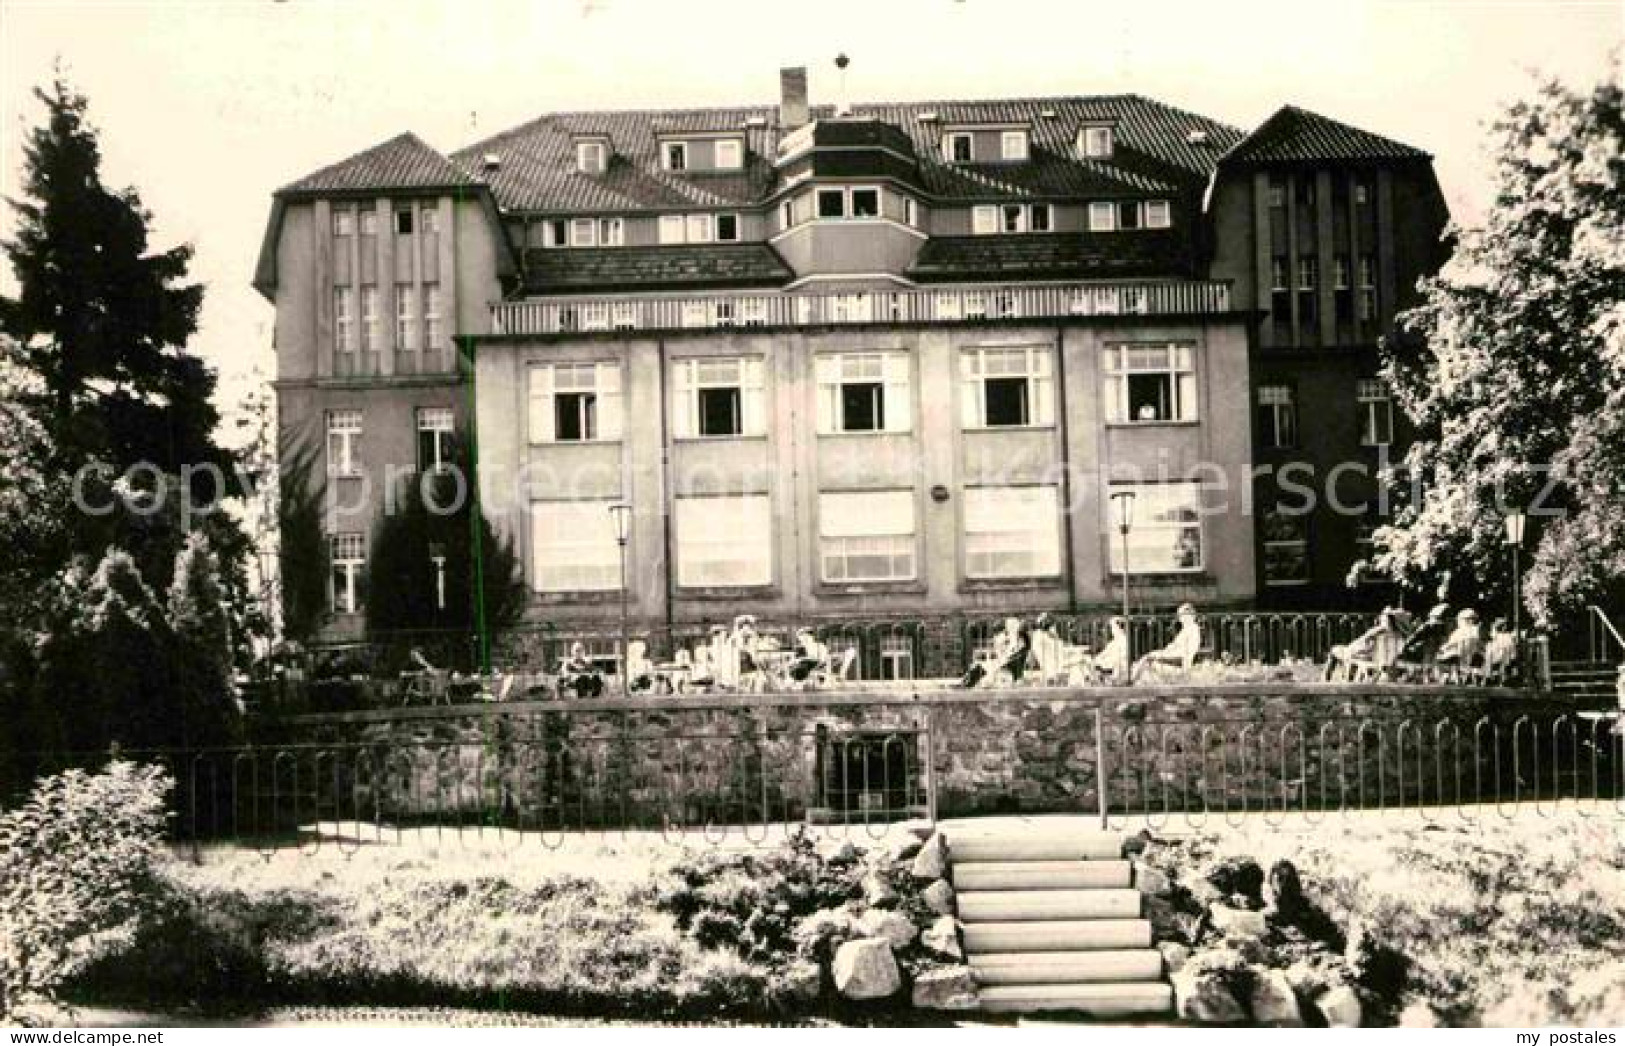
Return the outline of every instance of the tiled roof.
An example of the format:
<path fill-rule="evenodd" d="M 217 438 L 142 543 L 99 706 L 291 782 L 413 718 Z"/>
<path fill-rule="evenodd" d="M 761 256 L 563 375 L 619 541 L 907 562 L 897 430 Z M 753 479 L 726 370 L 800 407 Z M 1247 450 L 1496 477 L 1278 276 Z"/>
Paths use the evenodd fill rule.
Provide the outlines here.
<path fill-rule="evenodd" d="M 1187 241 L 1173 230 L 1139 231 L 1134 232 L 1049 234 L 1045 235 L 934 237 L 924 245 L 906 275 L 923 283 L 975 279 L 1103 279 L 1178 275 L 1191 269 Z"/>
<path fill-rule="evenodd" d="M 409 131 L 393 138 L 299 179 L 278 191 L 283 194 L 319 193 L 387 189 L 439 189 L 477 186 L 479 181 Z"/>
<path fill-rule="evenodd" d="M 1293 106 L 1283 106 L 1224 156 L 1222 162 L 1229 164 L 1292 161 L 1326 161 L 1427 159 L 1430 155 L 1424 151 Z"/>
<path fill-rule="evenodd" d="M 1222 154 L 1244 136 L 1235 128 L 1134 95 L 979 101 L 947 101 L 855 106 L 851 117 L 892 123 L 910 138 L 920 159 L 922 187 L 936 196 L 953 199 L 1034 198 L 1143 195 L 1199 189 Z M 558 113 L 547 115 L 453 153 L 452 161 L 484 178 L 505 210 L 546 213 L 596 213 L 743 205 L 764 200 L 777 186 L 773 166 L 779 135 L 776 106 L 717 109 Z M 1032 127 L 1031 161 L 1024 164 L 947 165 L 940 160 L 940 135 L 944 125 L 1019 122 Z M 749 145 L 745 171 L 729 174 L 662 171 L 657 134 L 742 130 Z M 1077 158 L 1073 143 L 1080 124 L 1096 121 L 1115 121 L 1117 153 L 1108 161 Z M 602 175 L 577 171 L 573 139 L 584 133 L 606 134 L 612 141 L 613 161 Z M 828 121 L 834 114 L 830 107 L 813 107 L 811 119 Z M 500 158 L 495 170 L 482 166 L 486 153 Z M 921 123 L 919 114 L 937 112 L 937 122 Z"/>
<path fill-rule="evenodd" d="M 536 248 L 525 250 L 523 266 L 526 294 L 596 291 L 781 286 L 793 277 L 790 269 L 769 245 L 757 243 L 718 245 L 556 249 Z"/>

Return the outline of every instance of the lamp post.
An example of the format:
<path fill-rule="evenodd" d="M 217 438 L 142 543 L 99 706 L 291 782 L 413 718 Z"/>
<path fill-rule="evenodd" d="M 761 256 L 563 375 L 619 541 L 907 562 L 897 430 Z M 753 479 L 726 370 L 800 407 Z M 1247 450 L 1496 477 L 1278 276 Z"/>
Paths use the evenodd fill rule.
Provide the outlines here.
<path fill-rule="evenodd" d="M 620 575 L 620 672 L 622 692 L 627 693 L 628 677 L 627 579 L 626 556 L 632 506 L 623 501 L 610 505 L 608 509 L 613 519 L 615 535 L 619 551 Z"/>
<path fill-rule="evenodd" d="M 1131 490 L 1120 490 L 1110 495 L 1116 521 L 1122 540 L 1122 590 L 1126 653 L 1125 661 L 1133 665 L 1132 633 L 1130 623 L 1129 535 L 1132 528 L 1136 493 Z"/>
<path fill-rule="evenodd" d="M 1512 629 L 1515 640 L 1519 637 L 1521 609 L 1521 572 L 1520 555 L 1525 533 L 1526 513 L 1515 510 L 1507 514 L 1504 521 L 1506 542 L 1512 548 Z"/>
<path fill-rule="evenodd" d="M 444 545 L 438 542 L 432 542 L 429 547 L 430 558 L 435 570 L 435 593 L 437 616 L 445 610 L 445 571 L 446 557 Z"/>

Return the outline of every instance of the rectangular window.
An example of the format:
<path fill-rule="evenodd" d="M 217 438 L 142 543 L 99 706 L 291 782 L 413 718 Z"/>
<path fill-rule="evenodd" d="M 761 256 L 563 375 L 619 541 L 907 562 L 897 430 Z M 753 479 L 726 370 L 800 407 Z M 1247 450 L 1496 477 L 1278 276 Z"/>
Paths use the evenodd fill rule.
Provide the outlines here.
<path fill-rule="evenodd" d="M 1368 183 L 1361 181 L 1356 181 L 1354 185 L 1354 202 L 1356 206 L 1365 206 L 1369 204 L 1370 200 L 1370 188 Z"/>
<path fill-rule="evenodd" d="M 412 236 L 414 229 L 414 213 L 409 207 L 394 211 L 395 231 L 398 236 Z"/>
<path fill-rule="evenodd" d="M 363 352 L 371 352 L 379 350 L 378 307 L 377 287 L 365 286 L 361 289 L 360 302 L 361 306 L 360 321 L 360 347 Z"/>
<path fill-rule="evenodd" d="M 593 218 L 573 219 L 570 224 L 569 236 L 570 247 L 592 247 L 597 245 L 598 224 Z"/>
<path fill-rule="evenodd" d="M 454 416 L 451 408 L 435 407 L 431 408 L 419 408 L 416 413 L 418 441 L 418 467 L 420 471 L 433 471 L 449 466 L 452 462 L 454 433 Z"/>
<path fill-rule="evenodd" d="M 1263 551 L 1263 579 L 1267 586 L 1290 586 L 1307 584 L 1310 580 L 1307 528 L 1305 519 L 1300 515 L 1288 514 L 1278 506 L 1264 514 L 1261 527 Z"/>
<path fill-rule="evenodd" d="M 910 581 L 916 576 L 915 503 L 913 491 L 820 493 L 819 500 L 820 572 L 825 582 Z"/>
<path fill-rule="evenodd" d="M 1368 447 L 1385 446 L 1392 443 L 1393 431 L 1392 406 L 1391 396 L 1386 384 L 1381 379 L 1362 379 L 1357 384 L 1357 401 L 1360 413 L 1361 433 L 1361 444 Z"/>
<path fill-rule="evenodd" d="M 819 218 L 842 218 L 846 216 L 846 194 L 844 190 L 838 189 L 819 189 L 816 194 L 817 212 Z"/>
<path fill-rule="evenodd" d="M 1027 210 L 1022 204 L 1002 205 L 999 214 L 1000 231 L 1007 233 L 1021 233 L 1027 230 Z"/>
<path fill-rule="evenodd" d="M 1347 290 L 1350 286 L 1350 270 L 1347 255 L 1336 255 L 1334 259 L 1334 290 Z"/>
<path fill-rule="evenodd" d="M 945 150 L 948 160 L 952 163 L 968 163 L 974 160 L 974 136 L 968 133 L 953 133 L 946 136 L 945 141 Z"/>
<path fill-rule="evenodd" d="M 347 237 L 353 235 L 354 213 L 350 208 L 335 208 L 332 213 L 333 233 L 334 237 Z"/>
<path fill-rule="evenodd" d="M 366 543 L 366 535 L 357 531 L 332 534 L 329 539 L 329 547 L 331 567 L 329 590 L 330 605 L 334 614 L 352 614 L 361 612 L 363 598 Z"/>
<path fill-rule="evenodd" d="M 1052 231 L 1053 226 L 1051 205 L 1044 203 L 1031 205 L 1029 226 L 1032 232 L 1043 233 Z"/>
<path fill-rule="evenodd" d="M 762 435 L 765 431 L 763 396 L 763 364 L 760 359 L 709 358 L 673 361 L 672 406 L 674 433 L 680 437 L 729 437 Z"/>
<path fill-rule="evenodd" d="M 531 576 L 533 588 L 541 592 L 614 591 L 620 589 L 620 549 L 616 539 L 615 524 L 610 508 L 614 501 L 593 500 L 587 501 L 532 502 L 529 507 L 531 536 Z"/>
<path fill-rule="evenodd" d="M 961 354 L 962 394 L 962 424 L 966 429 L 1049 425 L 1054 423 L 1054 394 L 1051 350 L 1047 347 L 999 347 L 967 350 Z"/>
<path fill-rule="evenodd" d="M 1001 138 L 1001 158 L 1006 161 L 1019 161 L 1028 159 L 1028 134 L 1025 130 L 1002 131 Z"/>
<path fill-rule="evenodd" d="M 1298 287 L 1299 291 L 1314 291 L 1318 283 L 1318 259 L 1311 257 L 1303 257 L 1299 259 Z"/>
<path fill-rule="evenodd" d="M 905 223 L 911 227 L 918 227 L 918 208 L 917 203 L 913 198 L 905 197 L 903 201 L 903 205 L 904 219 Z"/>
<path fill-rule="evenodd" d="M 1315 183 L 1312 175 L 1298 178 L 1295 181 L 1296 200 L 1300 206 L 1313 206 L 1315 199 Z"/>
<path fill-rule="evenodd" d="M 721 214 L 716 216 L 715 220 L 716 240 L 720 242 L 736 242 L 740 239 L 739 218 L 737 214 Z"/>
<path fill-rule="evenodd" d="M 883 680 L 902 680 L 915 678 L 913 643 L 908 635 L 887 635 L 880 638 L 879 647 L 879 678 Z"/>
<path fill-rule="evenodd" d="M 665 169 L 671 171 L 683 171 L 687 169 L 688 149 L 686 142 L 667 142 L 662 152 L 663 162 Z"/>
<path fill-rule="evenodd" d="M 781 205 L 781 228 L 787 230 L 793 227 L 795 223 L 794 216 L 794 207 L 792 201 L 786 200 Z"/>
<path fill-rule="evenodd" d="M 327 473 L 332 476 L 354 476 L 360 474 L 360 464 L 359 445 L 362 432 L 362 412 L 358 410 L 337 410 L 327 413 Z"/>
<path fill-rule="evenodd" d="M 542 237 L 542 246 L 550 248 L 556 248 L 568 246 L 569 226 L 568 221 L 561 219 L 550 219 L 543 221 L 541 225 Z"/>
<path fill-rule="evenodd" d="M 1169 201 L 1163 200 L 1154 200 L 1145 202 L 1145 227 L 1151 229 L 1165 229 L 1171 227 L 1171 209 Z"/>
<path fill-rule="evenodd" d="M 1141 228 L 1141 205 L 1139 201 L 1123 201 L 1118 204 L 1118 228 L 1122 230 L 1131 230 Z"/>
<path fill-rule="evenodd" d="M 396 320 L 396 328 L 395 335 L 397 348 L 401 350 L 414 351 L 421 347 L 418 339 L 419 321 L 415 289 L 411 284 L 397 284 L 395 288 Z"/>
<path fill-rule="evenodd" d="M 772 512 L 770 496 L 759 494 L 721 497 L 679 497 L 675 499 L 677 582 L 680 587 L 758 586 L 772 583 Z"/>
<path fill-rule="evenodd" d="M 715 142 L 715 165 L 718 169 L 729 170 L 736 170 L 742 168 L 742 151 L 741 142 L 736 139 L 722 139 Z"/>
<path fill-rule="evenodd" d="M 658 231 L 660 244 L 680 244 L 685 242 L 685 218 L 681 215 L 663 215 L 659 217 Z"/>
<path fill-rule="evenodd" d="M 582 173 L 595 174 L 602 173 L 605 169 L 605 149 L 602 142 L 579 142 L 576 147 L 578 168 Z"/>
<path fill-rule="evenodd" d="M 852 218 L 872 218 L 879 217 L 881 213 L 879 190 L 874 188 L 854 188 L 850 190 L 851 204 L 850 210 Z"/>
<path fill-rule="evenodd" d="M 714 238 L 714 223 L 713 216 L 706 214 L 695 214 L 686 216 L 685 225 L 686 242 L 691 244 L 712 242 Z"/>
<path fill-rule="evenodd" d="M 1365 254 L 1360 257 L 1359 268 L 1360 294 L 1360 319 L 1368 322 L 1376 320 L 1377 302 L 1375 284 L 1375 261 L 1373 255 Z"/>
<path fill-rule="evenodd" d="M 997 232 L 999 219 L 998 208 L 990 205 L 974 206 L 972 213 L 972 230 L 974 234 L 983 235 Z"/>
<path fill-rule="evenodd" d="M 601 219 L 599 227 L 599 245 L 606 247 L 618 247 L 624 245 L 624 220 L 619 217 Z"/>
<path fill-rule="evenodd" d="M 1266 448 L 1283 448 L 1296 446 L 1296 414 L 1294 390 L 1291 385 L 1276 384 L 1272 385 L 1260 385 L 1257 390 L 1257 405 L 1260 441 Z"/>
<path fill-rule="evenodd" d="M 1284 256 L 1276 256 L 1271 259 L 1271 289 L 1275 292 L 1284 292 L 1289 290 L 1288 277 L 1288 259 Z"/>
<path fill-rule="evenodd" d="M 990 487 L 967 488 L 964 492 L 965 570 L 967 578 L 1006 578 L 1051 577 L 1060 574 L 1060 523 L 1057 490 L 1054 486 Z"/>
<path fill-rule="evenodd" d="M 1135 575 L 1199 572 L 1204 566 L 1200 484 L 1182 481 L 1170 483 L 1112 484 L 1107 493 L 1130 491 L 1135 495 L 1132 524 L 1128 537 L 1129 573 Z M 1120 534 L 1113 533 L 1107 539 L 1110 572 L 1123 574 L 1123 544 Z"/>
<path fill-rule="evenodd" d="M 530 442 L 534 443 L 606 441 L 620 440 L 622 433 L 621 369 L 617 362 L 598 362 L 542 364 L 532 366 L 529 371 L 528 405 Z"/>
<path fill-rule="evenodd" d="M 423 285 L 424 303 L 424 347 L 432 352 L 442 347 L 443 342 L 442 307 L 440 291 L 438 283 L 428 283 Z"/>
<path fill-rule="evenodd" d="M 1284 208 L 1286 200 L 1286 188 L 1284 180 L 1277 177 L 1271 177 L 1268 188 L 1268 205 L 1273 208 Z"/>
<path fill-rule="evenodd" d="M 1171 343 L 1167 344 L 1124 344 L 1107 346 L 1104 353 L 1106 419 L 1109 423 L 1191 421 L 1197 418 L 1197 393 L 1193 345 Z"/>
<path fill-rule="evenodd" d="M 1090 230 L 1095 232 L 1114 231 L 1116 227 L 1117 210 L 1114 204 L 1107 202 L 1091 202 L 1089 206 L 1088 217 Z"/>
<path fill-rule="evenodd" d="M 438 213 L 433 203 L 424 204 L 419 213 L 418 220 L 420 231 L 424 234 L 437 234 L 439 230 Z"/>
<path fill-rule="evenodd" d="M 366 207 L 358 212 L 358 220 L 359 228 L 361 236 L 377 236 L 377 211 Z"/>
<path fill-rule="evenodd" d="M 818 389 L 818 432 L 825 433 L 878 432 L 908 432 L 911 427 L 909 356 L 900 352 L 818 355 L 815 365 Z"/>
<path fill-rule="evenodd" d="M 353 310 L 354 306 L 354 292 L 352 288 L 340 287 L 334 289 L 334 338 L 336 351 L 340 353 L 352 353 L 356 348 Z"/>
<path fill-rule="evenodd" d="M 1101 158 L 1110 157 L 1113 151 L 1113 129 L 1106 126 L 1086 127 L 1082 133 L 1083 155 L 1088 158 Z"/>

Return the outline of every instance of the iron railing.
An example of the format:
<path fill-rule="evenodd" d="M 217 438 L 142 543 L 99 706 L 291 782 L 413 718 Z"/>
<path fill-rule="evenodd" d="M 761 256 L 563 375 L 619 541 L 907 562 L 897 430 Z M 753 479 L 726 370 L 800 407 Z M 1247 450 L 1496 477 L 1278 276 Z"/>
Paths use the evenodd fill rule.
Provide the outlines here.
<path fill-rule="evenodd" d="M 983 286 L 837 293 L 723 293 L 700 296 L 637 297 L 587 296 L 504 301 L 491 305 L 492 332 L 507 335 L 739 328 L 786 328 L 863 324 L 952 322 L 1130 315 L 1205 315 L 1231 312 L 1230 282 L 1190 280 L 1030 284 L 988 284 Z"/>
<path fill-rule="evenodd" d="M 1298 684 L 1237 686 L 941 691 L 651 698 L 419 709 L 304 717 L 275 745 L 188 751 L 128 752 L 123 757 L 166 764 L 175 778 L 174 835 L 192 846 L 222 840 L 274 853 L 428 838 L 450 842 L 490 837 L 507 846 L 558 846 L 585 833 L 645 833 L 672 841 L 761 843 L 810 823 L 880 836 L 894 820 L 1019 812 L 1087 815 L 1107 827 L 1303 821 L 1380 812 L 1454 824 L 1570 810 L 1587 817 L 1625 817 L 1625 735 L 1616 710 L 1588 711 L 1530 699 L 1516 690 Z M 35 757 L 31 775 L 96 759 Z"/>

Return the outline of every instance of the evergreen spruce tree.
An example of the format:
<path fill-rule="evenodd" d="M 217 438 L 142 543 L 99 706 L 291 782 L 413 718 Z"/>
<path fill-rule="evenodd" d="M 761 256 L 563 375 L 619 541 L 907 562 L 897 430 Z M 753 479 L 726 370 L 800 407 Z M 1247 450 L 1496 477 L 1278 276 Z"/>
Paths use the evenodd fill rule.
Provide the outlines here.
<path fill-rule="evenodd" d="M 174 700 L 190 730 L 189 744 L 219 744 L 233 739 L 236 733 L 237 710 L 233 685 L 233 638 L 225 587 L 221 581 L 219 565 L 206 535 L 201 531 L 191 534 L 176 560 L 168 600 L 168 619 L 176 647 Z"/>

